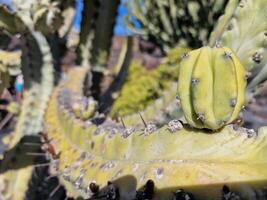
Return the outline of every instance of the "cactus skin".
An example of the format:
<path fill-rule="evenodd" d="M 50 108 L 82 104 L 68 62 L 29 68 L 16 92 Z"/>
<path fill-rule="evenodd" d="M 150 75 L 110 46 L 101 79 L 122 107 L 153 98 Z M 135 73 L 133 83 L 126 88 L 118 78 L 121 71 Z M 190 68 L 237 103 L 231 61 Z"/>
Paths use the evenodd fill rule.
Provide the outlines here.
<path fill-rule="evenodd" d="M 245 90 L 246 84 L 244 67 L 240 63 L 238 59 L 230 49 L 225 47 L 219 48 L 202 47 L 202 48 L 192 51 L 185 55 L 180 64 L 179 73 L 178 95 L 181 101 L 182 108 L 186 119 L 191 126 L 199 128 L 206 128 L 214 130 L 218 129 L 231 122 L 237 118 L 245 102 Z"/>
<path fill-rule="evenodd" d="M 220 43 L 224 46 L 227 46 L 233 50 L 239 58 L 241 62 L 246 69 L 252 73 L 248 86 L 249 89 L 252 89 L 265 79 L 266 81 L 267 73 L 267 52 L 266 54 L 267 45 L 266 40 L 267 42 L 267 14 L 266 16 L 267 5 L 265 0 L 241 0 L 238 4 L 238 0 L 232 0 L 234 1 L 229 1 L 229 5 L 228 5 L 224 14 L 220 19 L 216 27 L 211 36 L 209 45 L 214 45 L 216 41 Z M 247 13 L 250 13 L 250 17 L 248 17 Z"/>
<path fill-rule="evenodd" d="M 157 0 L 153 1 L 145 0 L 132 0 L 129 7 L 131 14 L 127 19 L 128 25 L 135 33 L 142 36 L 156 44 L 165 52 L 167 52 L 172 48 L 179 45 L 188 46 L 193 48 L 197 48 L 207 44 L 208 39 L 210 34 L 217 19 L 222 13 L 227 2 L 226 0 L 204 0 L 200 1 L 194 0 L 187 1 L 181 0 Z M 139 20 L 142 26 L 141 30 L 134 27 L 131 21 L 133 16 Z"/>
<path fill-rule="evenodd" d="M 263 186 L 267 184 L 267 174 L 265 157 L 266 153 L 267 132 L 265 127 L 260 129 L 257 134 L 248 136 L 249 130 L 242 128 L 235 129 L 230 125 L 211 135 L 199 130 L 178 126 L 171 130 L 170 124 L 159 128 L 150 123 L 144 128 L 139 124 L 134 124 L 124 126 L 108 119 L 100 125 L 96 115 L 90 119 L 85 120 L 75 115 L 72 110 L 72 97 L 82 95 L 83 77 L 86 72 L 87 68 L 74 68 L 70 73 L 66 80 L 54 91 L 46 113 L 46 126 L 53 145 L 59 154 L 59 175 L 62 183 L 66 186 L 69 196 L 88 198 L 92 195 L 89 185 L 93 182 L 100 186 L 100 196 L 105 194 L 107 181 L 111 181 L 119 189 L 120 199 L 134 199 L 137 190 L 143 187 L 147 180 L 152 179 L 156 187 L 153 199 L 170 199 L 173 191 L 181 187 L 203 199 L 220 199 L 221 189 L 224 184 L 228 185 L 241 195 L 241 199 L 253 199 L 254 192 L 245 192 L 243 188 L 251 189 L 261 195 Z M 204 188 L 211 192 L 205 192 Z"/>

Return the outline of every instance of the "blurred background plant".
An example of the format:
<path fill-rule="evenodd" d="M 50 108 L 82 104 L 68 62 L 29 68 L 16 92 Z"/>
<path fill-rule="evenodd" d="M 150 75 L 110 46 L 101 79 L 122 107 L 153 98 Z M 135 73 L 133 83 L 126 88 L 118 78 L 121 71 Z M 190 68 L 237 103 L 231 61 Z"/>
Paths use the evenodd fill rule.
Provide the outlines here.
<path fill-rule="evenodd" d="M 229 47 L 238 36 L 233 35 L 231 40 L 231 33 L 245 24 L 237 20 L 245 18 L 239 10 L 240 5 L 238 0 L 229 1 L 225 0 L 157 0 L 153 1 L 143 0 L 75 0 L 43 0 L 39 1 L 29 0 L 0 0 L 0 68 L 0 134 L 2 139 L 0 147 L 2 158 L 0 179 L 6 187 L 0 188 L 0 192 L 8 199 L 36 199 L 38 194 L 38 199 L 66 199 L 65 191 L 56 178 L 48 174 L 51 169 L 47 156 L 40 146 L 27 148 L 22 144 L 41 144 L 39 134 L 44 133 L 43 124 L 43 116 L 52 90 L 70 69 L 78 65 L 87 66 L 91 65 L 93 77 L 89 75 L 84 90 L 87 96 L 92 95 L 99 103 L 99 111 L 114 118 L 135 113 L 147 109 L 155 100 L 165 96 L 175 95 L 175 90 L 171 90 L 172 84 L 176 82 L 178 64 L 182 55 L 191 49 L 200 47 L 208 44 L 217 46 L 220 42 Z M 250 85 L 247 96 L 250 101 L 243 115 L 245 126 L 256 129 L 261 126 L 266 125 L 267 120 L 266 53 L 265 44 L 260 37 L 255 37 L 255 44 L 247 44 L 253 51 L 251 55 L 242 56 L 245 63 L 250 63 L 250 76 L 248 80 Z M 24 154 L 40 156 L 26 157 L 19 154 L 22 147 Z M 266 29 L 266 24 L 262 23 L 259 33 Z M 19 185 L 18 193 L 14 194 L 14 185 Z M 175 115 L 182 117 L 180 109 Z M 18 181 L 17 177 L 22 176 L 24 181 Z M 247 12 L 255 10 L 249 7 Z M 240 45 L 242 51 L 246 45 Z M 14 167 L 10 171 L 10 162 Z M 261 22 L 256 20 L 256 26 Z M 248 33 L 248 39 L 253 34 Z M 167 111 L 170 116 L 172 111 Z M 25 162 L 20 161 L 25 158 Z"/>

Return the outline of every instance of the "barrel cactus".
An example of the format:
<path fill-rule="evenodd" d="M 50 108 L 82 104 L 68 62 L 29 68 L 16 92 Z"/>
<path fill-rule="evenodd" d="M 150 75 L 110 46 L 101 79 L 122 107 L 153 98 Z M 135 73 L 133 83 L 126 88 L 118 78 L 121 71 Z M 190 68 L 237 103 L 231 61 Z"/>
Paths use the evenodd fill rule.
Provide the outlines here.
<path fill-rule="evenodd" d="M 246 80 L 245 77 L 245 70 L 239 60 L 231 50 L 225 47 L 219 48 L 203 47 L 185 54 L 180 64 L 179 73 L 178 96 L 180 98 L 185 117 L 190 125 L 194 127 L 201 128 L 218 129 L 236 119 L 243 105 L 244 105 Z"/>

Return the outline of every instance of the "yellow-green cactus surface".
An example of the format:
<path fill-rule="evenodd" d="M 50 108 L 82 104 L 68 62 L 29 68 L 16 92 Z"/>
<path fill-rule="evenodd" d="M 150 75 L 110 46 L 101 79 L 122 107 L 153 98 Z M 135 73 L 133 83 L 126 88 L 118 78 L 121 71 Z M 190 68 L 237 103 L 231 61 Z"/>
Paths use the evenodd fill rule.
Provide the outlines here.
<path fill-rule="evenodd" d="M 203 47 L 192 51 L 184 55 L 182 61 L 180 62 L 178 86 L 178 96 L 180 99 L 183 111 L 186 119 L 191 126 L 198 128 L 206 128 L 214 130 L 218 129 L 231 122 L 237 118 L 241 109 L 245 102 L 245 89 L 246 85 L 245 70 L 232 50 L 226 47 L 218 48 Z"/>
<path fill-rule="evenodd" d="M 98 114 L 87 120 L 73 113 L 72 102 L 73 97 L 82 96 L 83 79 L 87 69 L 77 68 L 70 72 L 68 78 L 53 92 L 46 114 L 46 128 L 52 144 L 57 152 L 59 161 L 58 172 L 61 182 L 65 185 L 70 196 L 88 198 L 92 196 L 97 199 L 107 199 L 108 181 L 116 187 L 121 200 L 135 199 L 137 190 L 142 189 L 149 179 L 155 183 L 154 199 L 164 200 L 169 199 L 174 199 L 173 192 L 180 188 L 192 193 L 199 199 L 211 200 L 220 199 L 223 185 L 227 185 L 243 199 L 264 199 L 264 188 L 267 184 L 267 162 L 266 158 L 267 148 L 267 128 L 263 127 L 257 132 L 243 128 L 228 125 L 221 130 L 210 134 L 198 129 L 194 129 L 182 124 L 177 120 L 172 120 L 166 125 L 159 127 L 147 120 L 146 126 L 140 124 L 141 119 L 136 119 L 136 124 L 132 125 L 117 123 L 109 119 L 99 123 Z M 96 193 L 96 184 L 100 190 Z"/>

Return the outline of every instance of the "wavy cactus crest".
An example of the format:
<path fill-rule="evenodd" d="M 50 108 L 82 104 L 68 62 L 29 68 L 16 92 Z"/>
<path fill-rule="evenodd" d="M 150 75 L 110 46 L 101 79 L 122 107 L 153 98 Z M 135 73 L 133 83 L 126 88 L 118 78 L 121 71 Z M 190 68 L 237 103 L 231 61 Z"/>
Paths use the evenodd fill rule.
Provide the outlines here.
<path fill-rule="evenodd" d="M 263 199 L 263 188 L 267 183 L 266 159 L 267 135 L 266 128 L 262 128 L 257 133 L 250 130 L 229 125 L 213 134 L 208 134 L 204 130 L 192 129 L 182 125 L 178 120 L 172 120 L 166 125 L 159 127 L 151 122 L 147 122 L 146 127 L 139 123 L 140 118 L 135 118 L 133 123 L 118 123 L 108 118 L 102 123 L 97 113 L 88 119 L 76 114 L 73 105 L 74 96 L 83 96 L 83 82 L 86 72 L 86 68 L 75 68 L 70 72 L 65 81 L 56 88 L 49 104 L 46 114 L 46 126 L 48 134 L 58 156 L 58 173 L 62 183 L 66 186 L 69 196 L 78 197 L 109 200 L 112 191 L 116 191 L 113 199 L 131 200 L 136 199 L 147 199 L 138 197 L 144 195 L 153 196 L 153 200 L 178 199 L 172 194 L 181 187 L 203 199 L 220 199 L 222 186 L 226 184 L 236 191 L 242 199 Z M 142 194 L 142 187 L 149 187 L 155 184 L 155 189 L 151 188 L 151 193 L 147 194 L 145 188 Z M 222 48 L 214 51 L 218 54 L 225 51 L 229 52 L 229 49 Z M 229 79 L 237 80 L 235 76 L 228 72 Z M 228 87 L 239 85 L 230 81 Z M 237 100 L 241 103 L 242 92 Z M 203 52 L 212 50 L 206 47 Z M 237 62 L 233 54 L 231 59 Z M 232 69 L 236 69 L 232 63 Z M 211 189 L 209 193 L 204 191 Z M 231 92 L 238 93 L 232 89 Z M 222 60 L 218 61 L 227 62 Z"/>
<path fill-rule="evenodd" d="M 236 56 L 230 49 L 225 47 L 219 48 L 202 47 L 202 48 L 192 51 L 187 54 L 185 54 L 180 64 L 179 75 L 178 95 L 181 101 L 182 108 L 186 119 L 191 126 L 199 128 L 219 129 L 226 124 L 228 124 L 237 118 L 245 100 L 245 89 L 246 83 L 245 74 L 245 70 Z"/>

